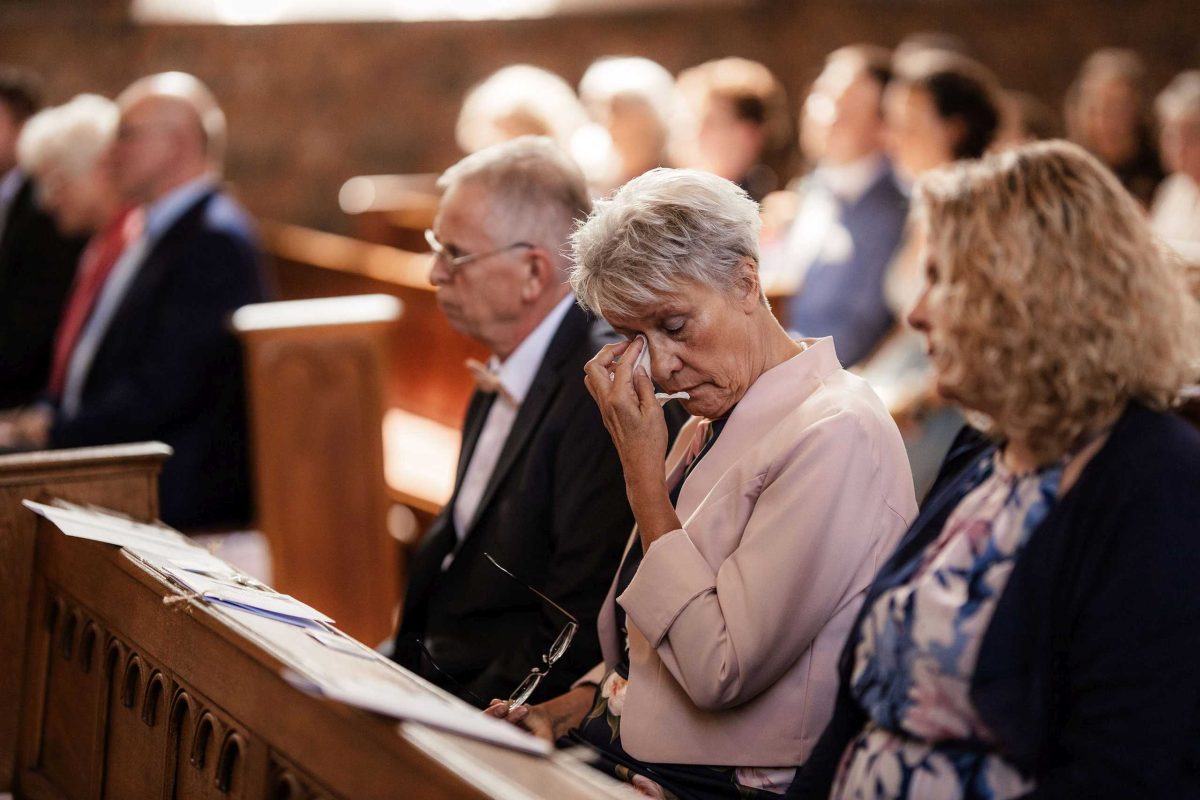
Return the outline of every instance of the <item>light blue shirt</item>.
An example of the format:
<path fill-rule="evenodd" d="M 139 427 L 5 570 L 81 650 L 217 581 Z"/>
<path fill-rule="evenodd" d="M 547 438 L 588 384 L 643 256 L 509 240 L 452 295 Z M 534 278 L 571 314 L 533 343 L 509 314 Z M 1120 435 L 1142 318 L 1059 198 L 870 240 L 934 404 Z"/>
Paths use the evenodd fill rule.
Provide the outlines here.
<path fill-rule="evenodd" d="M 209 175 L 204 175 L 178 187 L 144 208 L 145 222 L 141 235 L 124 250 L 107 278 L 68 362 L 60 410 L 65 419 L 71 419 L 78 415 L 84 386 L 95 356 L 113 319 L 153 245 L 190 208 L 205 194 L 215 187 L 215 179 Z"/>

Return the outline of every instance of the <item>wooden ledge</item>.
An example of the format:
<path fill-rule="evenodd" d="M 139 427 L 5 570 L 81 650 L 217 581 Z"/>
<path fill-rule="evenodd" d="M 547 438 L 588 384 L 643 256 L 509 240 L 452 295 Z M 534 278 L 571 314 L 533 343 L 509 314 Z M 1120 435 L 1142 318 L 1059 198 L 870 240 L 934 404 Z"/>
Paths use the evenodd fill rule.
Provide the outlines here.
<path fill-rule="evenodd" d="M 46 450 L 0 455 L 0 478 L 17 474 L 27 475 L 31 471 L 66 469 L 77 471 L 81 468 L 113 466 L 145 461 L 161 463 L 173 454 L 172 448 L 167 444 L 157 441 L 126 444 L 55 450 Z"/>

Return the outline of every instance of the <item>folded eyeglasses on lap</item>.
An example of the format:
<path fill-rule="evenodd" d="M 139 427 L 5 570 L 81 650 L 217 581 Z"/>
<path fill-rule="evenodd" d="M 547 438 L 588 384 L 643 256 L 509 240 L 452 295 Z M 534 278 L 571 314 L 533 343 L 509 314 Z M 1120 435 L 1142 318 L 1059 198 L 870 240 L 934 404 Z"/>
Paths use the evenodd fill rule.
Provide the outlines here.
<path fill-rule="evenodd" d="M 490 554 L 484 553 L 485 557 L 499 570 L 514 580 L 569 620 L 542 657 L 545 668 L 534 666 L 526 677 L 505 701 L 510 711 L 528 700 L 536 690 L 545 676 L 549 674 L 554 665 L 563 657 L 576 635 L 579 625 L 578 620 L 568 611 L 537 589 L 524 582 L 494 559 Z M 482 706 L 489 704 L 462 684 L 438 665 L 419 637 L 414 640 L 434 669 Z"/>

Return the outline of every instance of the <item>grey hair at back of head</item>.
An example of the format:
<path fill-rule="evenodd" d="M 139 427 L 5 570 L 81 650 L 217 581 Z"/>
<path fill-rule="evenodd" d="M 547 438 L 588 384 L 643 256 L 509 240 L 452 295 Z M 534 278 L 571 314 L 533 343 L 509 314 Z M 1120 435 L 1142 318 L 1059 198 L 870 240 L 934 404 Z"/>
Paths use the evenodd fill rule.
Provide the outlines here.
<path fill-rule="evenodd" d="M 99 95 L 81 94 L 62 105 L 45 109 L 32 116 L 23 128 L 17 143 L 17 161 L 26 172 L 37 173 L 47 169 L 58 169 L 73 176 L 85 173 L 92 168 L 114 140 L 118 121 L 118 111 L 115 103 Z"/>
<path fill-rule="evenodd" d="M 695 170 L 658 168 L 628 182 L 611 199 L 599 201 L 592 216 L 572 236 L 574 263 L 571 273 L 571 285 L 581 305 L 603 316 L 635 317 L 646 307 L 664 300 L 690 282 L 723 291 L 732 287 L 740 276 L 739 265 L 746 258 L 758 263 L 758 232 L 761 224 L 758 205 L 738 185 L 712 174 Z"/>
<path fill-rule="evenodd" d="M 588 67 L 580 81 L 579 94 L 585 105 L 592 102 L 609 102 L 617 98 L 640 101 L 651 111 L 664 130 L 669 126 L 675 115 L 676 92 L 674 79 L 670 72 L 656 62 L 642 57 L 624 56 L 606 56 L 595 61 Z"/>
<path fill-rule="evenodd" d="M 443 173 L 437 186 L 448 193 L 465 184 L 485 188 L 496 211 L 492 232 L 498 246 L 522 240 L 541 246 L 555 255 L 560 269 L 567 269 L 568 257 L 565 248 L 570 232 L 591 212 L 592 202 L 583 173 L 571 158 L 548 137 L 526 136 L 483 149 L 463 159 Z"/>
<path fill-rule="evenodd" d="M 1179 73 L 1158 96 L 1156 100 L 1156 108 L 1161 121 L 1165 121 L 1186 116 L 1200 115 L 1200 70 L 1193 69 Z"/>

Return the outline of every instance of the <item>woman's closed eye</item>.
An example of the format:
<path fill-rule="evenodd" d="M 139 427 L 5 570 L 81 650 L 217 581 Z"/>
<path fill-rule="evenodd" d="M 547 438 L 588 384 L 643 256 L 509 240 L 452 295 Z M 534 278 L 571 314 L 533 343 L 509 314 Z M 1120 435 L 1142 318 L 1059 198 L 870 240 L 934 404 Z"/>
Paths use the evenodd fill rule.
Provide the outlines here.
<path fill-rule="evenodd" d="M 686 324 L 686 320 L 681 317 L 672 317 L 663 321 L 662 328 L 667 334 L 674 336 L 680 334 L 683 330 Z"/>

